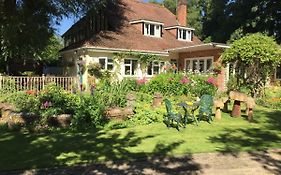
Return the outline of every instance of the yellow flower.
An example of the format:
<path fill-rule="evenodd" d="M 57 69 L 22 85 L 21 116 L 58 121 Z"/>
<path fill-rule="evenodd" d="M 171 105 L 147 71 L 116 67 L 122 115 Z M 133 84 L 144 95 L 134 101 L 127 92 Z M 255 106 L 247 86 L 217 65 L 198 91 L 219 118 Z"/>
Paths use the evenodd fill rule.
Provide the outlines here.
<path fill-rule="evenodd" d="M 193 102 L 187 102 L 187 105 L 192 106 L 193 104 Z"/>

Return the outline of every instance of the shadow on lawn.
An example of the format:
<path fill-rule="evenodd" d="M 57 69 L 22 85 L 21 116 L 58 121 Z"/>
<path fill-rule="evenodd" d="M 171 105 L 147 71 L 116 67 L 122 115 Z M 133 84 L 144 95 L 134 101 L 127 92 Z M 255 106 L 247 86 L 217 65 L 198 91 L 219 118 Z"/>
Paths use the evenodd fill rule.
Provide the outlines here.
<path fill-rule="evenodd" d="M 258 118 L 254 119 L 254 123 L 259 123 L 260 127 L 256 127 L 236 129 L 227 128 L 223 133 L 217 136 L 209 138 L 211 142 L 216 143 L 223 143 L 224 147 L 217 150 L 225 154 L 231 154 L 238 157 L 239 155 L 238 150 L 245 150 L 250 151 L 249 153 L 252 157 L 252 159 L 257 161 L 263 164 L 265 169 L 271 170 L 273 174 L 281 174 L 281 160 L 277 158 L 281 156 L 281 149 L 276 150 L 275 156 L 267 151 L 266 152 L 267 148 L 274 147 L 279 147 L 281 144 L 281 137 L 280 133 L 281 129 L 281 111 L 267 112 L 261 111 L 257 111 L 256 116 L 260 116 L 264 115 L 265 117 Z M 252 151 L 251 148 L 255 148 L 262 151 Z"/>
<path fill-rule="evenodd" d="M 23 169 L 49 168 L 51 169 L 42 169 L 35 172 L 33 174 L 117 174 L 152 174 L 156 173 L 177 174 L 193 174 L 202 168 L 192 160 L 192 156 L 177 158 L 167 156 L 170 152 L 181 144 L 181 142 L 177 142 L 167 145 L 159 143 L 156 145 L 152 153 L 133 153 L 127 149 L 136 146 L 146 139 L 152 138 L 153 136 L 142 137 L 138 136 L 133 132 L 128 132 L 125 136 L 118 133 L 107 134 L 103 131 L 97 131 L 85 133 L 65 133 L 35 134 L 5 133 L 0 135 L 0 171 L 8 168 L 4 166 L 9 164 L 9 168 L 14 170 L 20 167 Z M 24 173 L 25 171 L 20 170 L 12 173 L 17 174 Z M 98 159 L 108 163 L 98 163 Z M 1 172 L 5 174 L 6 172 Z"/>

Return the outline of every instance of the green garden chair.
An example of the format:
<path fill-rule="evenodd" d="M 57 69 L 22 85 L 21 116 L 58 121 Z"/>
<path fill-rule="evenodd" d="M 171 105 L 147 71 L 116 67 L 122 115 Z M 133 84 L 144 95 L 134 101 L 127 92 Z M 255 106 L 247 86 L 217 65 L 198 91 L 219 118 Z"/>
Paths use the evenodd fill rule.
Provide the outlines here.
<path fill-rule="evenodd" d="M 212 113 L 213 101 L 213 97 L 210 95 L 205 95 L 207 94 L 201 96 L 203 97 L 200 98 L 199 115 L 199 120 L 200 122 L 205 115 L 207 118 L 208 123 L 212 123 L 210 122 L 213 121 Z"/>
<path fill-rule="evenodd" d="M 179 114 L 177 114 L 172 111 L 172 106 L 171 102 L 167 99 L 164 100 L 167 112 L 167 115 L 165 117 L 165 121 L 168 123 L 166 123 L 168 127 L 171 127 L 174 121 L 177 123 L 177 128 L 179 131 L 179 126 L 182 121 L 181 121 L 182 119 L 182 115 L 178 113 Z"/>

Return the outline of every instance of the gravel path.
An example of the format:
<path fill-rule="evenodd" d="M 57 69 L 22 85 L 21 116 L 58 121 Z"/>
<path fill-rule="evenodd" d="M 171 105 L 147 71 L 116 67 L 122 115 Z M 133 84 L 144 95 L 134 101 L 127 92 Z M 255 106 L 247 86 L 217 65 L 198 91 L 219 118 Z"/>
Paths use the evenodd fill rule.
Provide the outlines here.
<path fill-rule="evenodd" d="M 281 149 L 275 149 L 273 150 L 244 153 L 203 153 L 180 157 L 161 158 L 161 157 L 145 159 L 144 160 L 140 159 L 130 162 L 108 162 L 104 164 L 96 164 L 84 166 L 79 166 L 63 168 L 32 170 L 0 173 L 0 174 L 11 175 L 19 174 L 28 175 L 46 174 L 51 175 L 75 175 L 79 174 L 90 175 L 98 174 L 96 175 L 127 174 L 151 174 L 162 175 L 171 174 L 178 175 L 182 174 L 186 175 L 190 174 L 215 175 L 260 175 L 281 174 Z"/>

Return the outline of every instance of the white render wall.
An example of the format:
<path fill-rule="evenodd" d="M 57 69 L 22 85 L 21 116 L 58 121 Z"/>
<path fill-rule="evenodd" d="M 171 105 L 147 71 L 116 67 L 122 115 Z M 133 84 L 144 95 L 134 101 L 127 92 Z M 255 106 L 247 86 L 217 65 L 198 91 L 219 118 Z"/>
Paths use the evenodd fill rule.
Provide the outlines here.
<path fill-rule="evenodd" d="M 64 61 L 67 62 L 73 62 L 74 65 L 77 65 L 77 60 L 82 60 L 86 63 L 86 67 L 87 66 L 92 63 L 99 63 L 99 58 L 109 58 L 113 59 L 114 58 L 114 54 L 113 53 L 105 52 L 99 52 L 88 50 L 86 51 L 82 50 L 78 50 L 80 51 L 75 51 L 64 53 L 62 55 Z M 119 63 L 120 68 L 118 71 L 118 66 L 114 64 L 113 72 L 115 73 L 116 77 L 119 81 L 126 77 L 138 78 L 142 78 L 144 77 L 149 78 L 153 77 L 148 75 L 147 74 L 147 70 L 143 71 L 142 72 L 140 63 L 138 63 L 136 75 L 132 76 L 125 75 L 125 72 L 124 59 Z M 73 67 L 64 68 L 64 75 L 73 76 L 78 76 L 77 73 L 77 66 L 71 66 Z M 168 56 L 160 56 L 160 60 L 166 62 L 170 61 L 172 59 L 178 59 L 178 54 L 173 53 Z M 82 77 L 83 83 L 87 88 L 88 86 L 88 73 L 87 68 Z M 136 59 L 137 61 L 137 58 L 131 57 L 127 57 L 126 59 Z M 116 61 L 118 60 L 113 60 Z"/>

